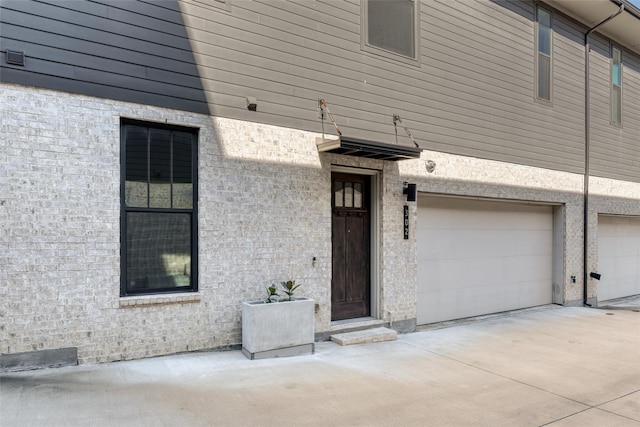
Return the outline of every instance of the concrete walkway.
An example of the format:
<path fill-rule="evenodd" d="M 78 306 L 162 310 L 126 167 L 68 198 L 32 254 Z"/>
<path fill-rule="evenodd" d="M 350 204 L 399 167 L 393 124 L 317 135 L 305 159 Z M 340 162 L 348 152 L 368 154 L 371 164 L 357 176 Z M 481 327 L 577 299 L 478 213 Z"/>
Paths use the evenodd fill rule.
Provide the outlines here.
<path fill-rule="evenodd" d="M 4 374 L 0 375 L 0 427 L 25 426 L 459 426 L 640 426 L 640 300 L 605 309 L 579 308 L 550 306 L 448 327 L 400 335 L 397 341 L 341 347 L 333 342 L 318 342 L 315 355 L 248 361 L 239 351 L 186 354 L 134 361 Z"/>

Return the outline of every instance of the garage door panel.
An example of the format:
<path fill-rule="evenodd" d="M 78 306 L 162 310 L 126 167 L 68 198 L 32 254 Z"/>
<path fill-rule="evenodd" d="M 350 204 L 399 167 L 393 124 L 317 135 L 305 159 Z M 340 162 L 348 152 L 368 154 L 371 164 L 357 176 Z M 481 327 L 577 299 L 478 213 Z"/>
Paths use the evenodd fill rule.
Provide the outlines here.
<path fill-rule="evenodd" d="M 550 303 L 552 299 L 553 219 L 552 208 L 548 206 L 524 205 L 474 200 L 420 197 L 418 208 L 418 323 L 422 324 L 454 319 Z"/>
<path fill-rule="evenodd" d="M 622 292 L 626 295 L 636 295 L 640 293 L 640 283 L 637 278 L 637 276 L 633 277 L 630 277 L 626 280 L 622 280 L 621 287 Z"/>
<path fill-rule="evenodd" d="M 549 284 L 553 281 L 549 272 L 553 266 L 547 256 L 542 256 L 533 261 L 528 257 L 494 258 L 486 258 L 475 260 L 467 260 L 465 268 L 460 268 L 459 260 L 424 262 L 419 265 L 419 276 L 429 280 L 430 284 L 429 289 L 434 291 L 447 289 L 462 290 L 468 289 L 486 290 L 495 284 L 507 288 L 511 285 L 522 283 L 540 282 Z M 551 291 L 550 286 L 545 286 L 545 291 Z"/>
<path fill-rule="evenodd" d="M 624 217 L 600 216 L 598 223 L 598 272 L 602 274 L 602 278 L 597 284 L 598 299 L 602 301 L 640 294 L 640 217 Z"/>
<path fill-rule="evenodd" d="M 547 255 L 552 245 L 551 230 L 475 230 L 425 229 L 424 233 L 428 233 L 431 242 L 438 242 L 437 245 L 426 244 L 419 256 L 419 261 L 430 259 L 475 258 L 484 253 L 494 256 L 521 256 L 542 254 Z"/>
<path fill-rule="evenodd" d="M 489 258 L 485 257 L 480 259 L 454 260 L 443 260 L 428 262 L 424 262 L 419 265 L 419 274 L 430 281 L 429 289 L 436 290 L 451 288 L 451 289 L 484 288 L 495 284 L 506 285 L 532 280 L 551 282 L 551 276 L 545 271 L 552 267 L 545 257 L 538 257 L 536 264 L 532 266 L 531 257 L 511 257 L 507 258 L 499 257 Z"/>
<path fill-rule="evenodd" d="M 615 258 L 616 248 L 616 238 L 612 236 L 601 236 L 602 231 L 603 230 L 599 229 L 598 242 L 598 246 L 600 255 L 599 258 L 606 259 L 610 259 Z"/>
<path fill-rule="evenodd" d="M 419 306 L 418 318 L 422 320 L 421 324 L 468 317 L 483 315 L 527 307 L 547 304 L 551 297 L 551 290 L 545 295 L 531 292 L 531 288 L 542 287 L 549 288 L 547 282 L 524 281 L 520 283 L 515 283 L 510 287 L 506 288 L 500 285 L 488 286 L 484 288 L 482 293 L 475 293 L 468 289 L 461 289 L 466 292 L 460 292 L 460 289 L 442 289 L 436 292 L 428 292 L 421 295 L 422 302 Z M 451 307 L 455 308 L 455 317 L 451 317 Z"/>
<path fill-rule="evenodd" d="M 598 270 L 601 271 L 615 271 L 616 267 L 616 259 L 614 258 L 602 258 L 604 259 L 599 259 L 599 266 Z"/>
<path fill-rule="evenodd" d="M 614 259 L 614 267 L 616 271 L 620 272 L 618 277 L 635 277 L 638 273 L 638 256 L 622 256 Z"/>
<path fill-rule="evenodd" d="M 640 284 L 636 277 L 617 277 L 615 281 L 605 281 L 598 284 L 598 293 L 600 301 L 605 301 L 607 300 L 640 294 Z"/>
<path fill-rule="evenodd" d="M 639 249 L 639 242 L 638 238 L 627 236 L 617 236 L 613 237 L 604 237 L 598 240 L 599 248 L 602 253 L 604 258 L 617 257 L 624 254 L 628 255 L 637 256 Z"/>
<path fill-rule="evenodd" d="M 617 243 L 619 246 L 619 250 L 621 253 L 625 253 L 629 256 L 633 256 L 637 257 L 640 252 L 640 243 L 639 245 L 640 240 L 636 237 L 632 236 L 621 236 L 617 239 Z"/>
<path fill-rule="evenodd" d="M 460 225 L 463 224 L 463 229 L 473 230 L 480 229 L 520 229 L 525 222 L 528 229 L 548 229 L 551 223 L 546 215 L 551 210 L 550 206 L 530 205 L 524 205 L 513 203 L 460 199 L 453 198 L 449 199 L 441 198 L 434 203 L 432 197 L 421 197 L 421 207 L 428 209 L 433 222 L 425 224 L 419 224 L 418 228 L 429 228 L 460 229 Z M 473 215 L 469 217 L 468 210 L 470 202 L 473 206 Z M 424 209 L 419 215 L 425 213 Z M 496 205 L 501 205 L 497 210 Z M 433 227 L 434 222 L 437 226 Z"/>
<path fill-rule="evenodd" d="M 539 255 L 530 255 L 518 257 L 503 258 L 504 268 L 505 274 L 502 280 L 505 284 L 509 283 L 527 281 L 544 281 L 547 283 L 552 283 L 552 269 L 553 265 L 551 252 Z"/>
<path fill-rule="evenodd" d="M 423 271 L 422 268 L 425 268 L 423 277 L 427 278 L 431 284 L 430 289 L 434 291 L 449 289 L 464 289 L 482 286 L 485 282 L 490 281 L 489 277 L 492 273 L 487 262 L 481 262 L 477 260 L 467 260 L 464 268 L 459 268 L 460 264 L 458 260 L 441 260 L 437 261 L 420 263 L 419 272 Z"/>

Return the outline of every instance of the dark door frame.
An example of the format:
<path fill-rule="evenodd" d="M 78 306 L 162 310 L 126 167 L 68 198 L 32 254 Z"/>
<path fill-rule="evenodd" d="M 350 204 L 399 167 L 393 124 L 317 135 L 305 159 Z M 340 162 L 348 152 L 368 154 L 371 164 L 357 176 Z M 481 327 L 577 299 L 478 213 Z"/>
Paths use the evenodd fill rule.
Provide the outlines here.
<path fill-rule="evenodd" d="M 381 235 L 380 231 L 381 203 L 380 198 L 382 182 L 382 171 L 378 169 L 361 168 L 337 165 L 332 165 L 330 177 L 331 183 L 333 173 L 341 173 L 357 175 L 366 175 L 370 177 L 370 187 L 369 191 L 371 200 L 370 205 L 370 222 L 369 226 L 370 232 L 370 298 L 369 302 L 370 306 L 370 313 L 369 317 L 376 318 L 381 318 L 380 307 L 381 308 L 379 282 L 380 284 L 379 273 L 380 241 Z M 335 196 L 331 193 L 331 197 Z"/>

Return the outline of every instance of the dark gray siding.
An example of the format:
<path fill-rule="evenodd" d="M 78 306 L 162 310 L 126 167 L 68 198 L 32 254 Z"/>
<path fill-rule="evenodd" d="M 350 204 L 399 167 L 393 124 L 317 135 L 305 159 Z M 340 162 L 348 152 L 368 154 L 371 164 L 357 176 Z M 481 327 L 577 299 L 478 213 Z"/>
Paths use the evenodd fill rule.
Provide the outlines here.
<path fill-rule="evenodd" d="M 16 83 L 64 91 L 208 114 L 208 106 L 178 5 L 176 0 L 149 1 L 117 0 L 75 1 L 35 0 L 1 0 L 0 48 L 3 52 L 7 49 L 25 52 L 25 67 L 7 64 L 4 53 L 0 62 L 0 77 L 3 82 Z"/>

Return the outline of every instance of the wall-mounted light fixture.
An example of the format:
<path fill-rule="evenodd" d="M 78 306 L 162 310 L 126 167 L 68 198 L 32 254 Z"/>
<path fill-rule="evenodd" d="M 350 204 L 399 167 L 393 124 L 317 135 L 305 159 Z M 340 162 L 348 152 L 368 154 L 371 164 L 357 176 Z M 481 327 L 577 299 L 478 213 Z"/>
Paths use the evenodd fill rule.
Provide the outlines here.
<path fill-rule="evenodd" d="M 247 109 L 250 111 L 257 111 L 257 99 L 254 97 L 247 97 L 246 99 L 247 105 Z"/>
<path fill-rule="evenodd" d="M 436 168 L 436 164 L 434 161 L 430 160 L 426 161 L 426 169 L 428 173 L 432 173 L 434 172 Z"/>
<path fill-rule="evenodd" d="M 590 275 L 590 277 L 596 279 L 596 280 L 600 280 L 601 278 L 601 274 L 595 273 L 596 272 L 591 272 Z"/>
<path fill-rule="evenodd" d="M 403 194 L 407 195 L 407 201 L 412 202 L 417 200 L 417 184 L 413 184 L 406 182 L 404 182 L 403 187 Z"/>

